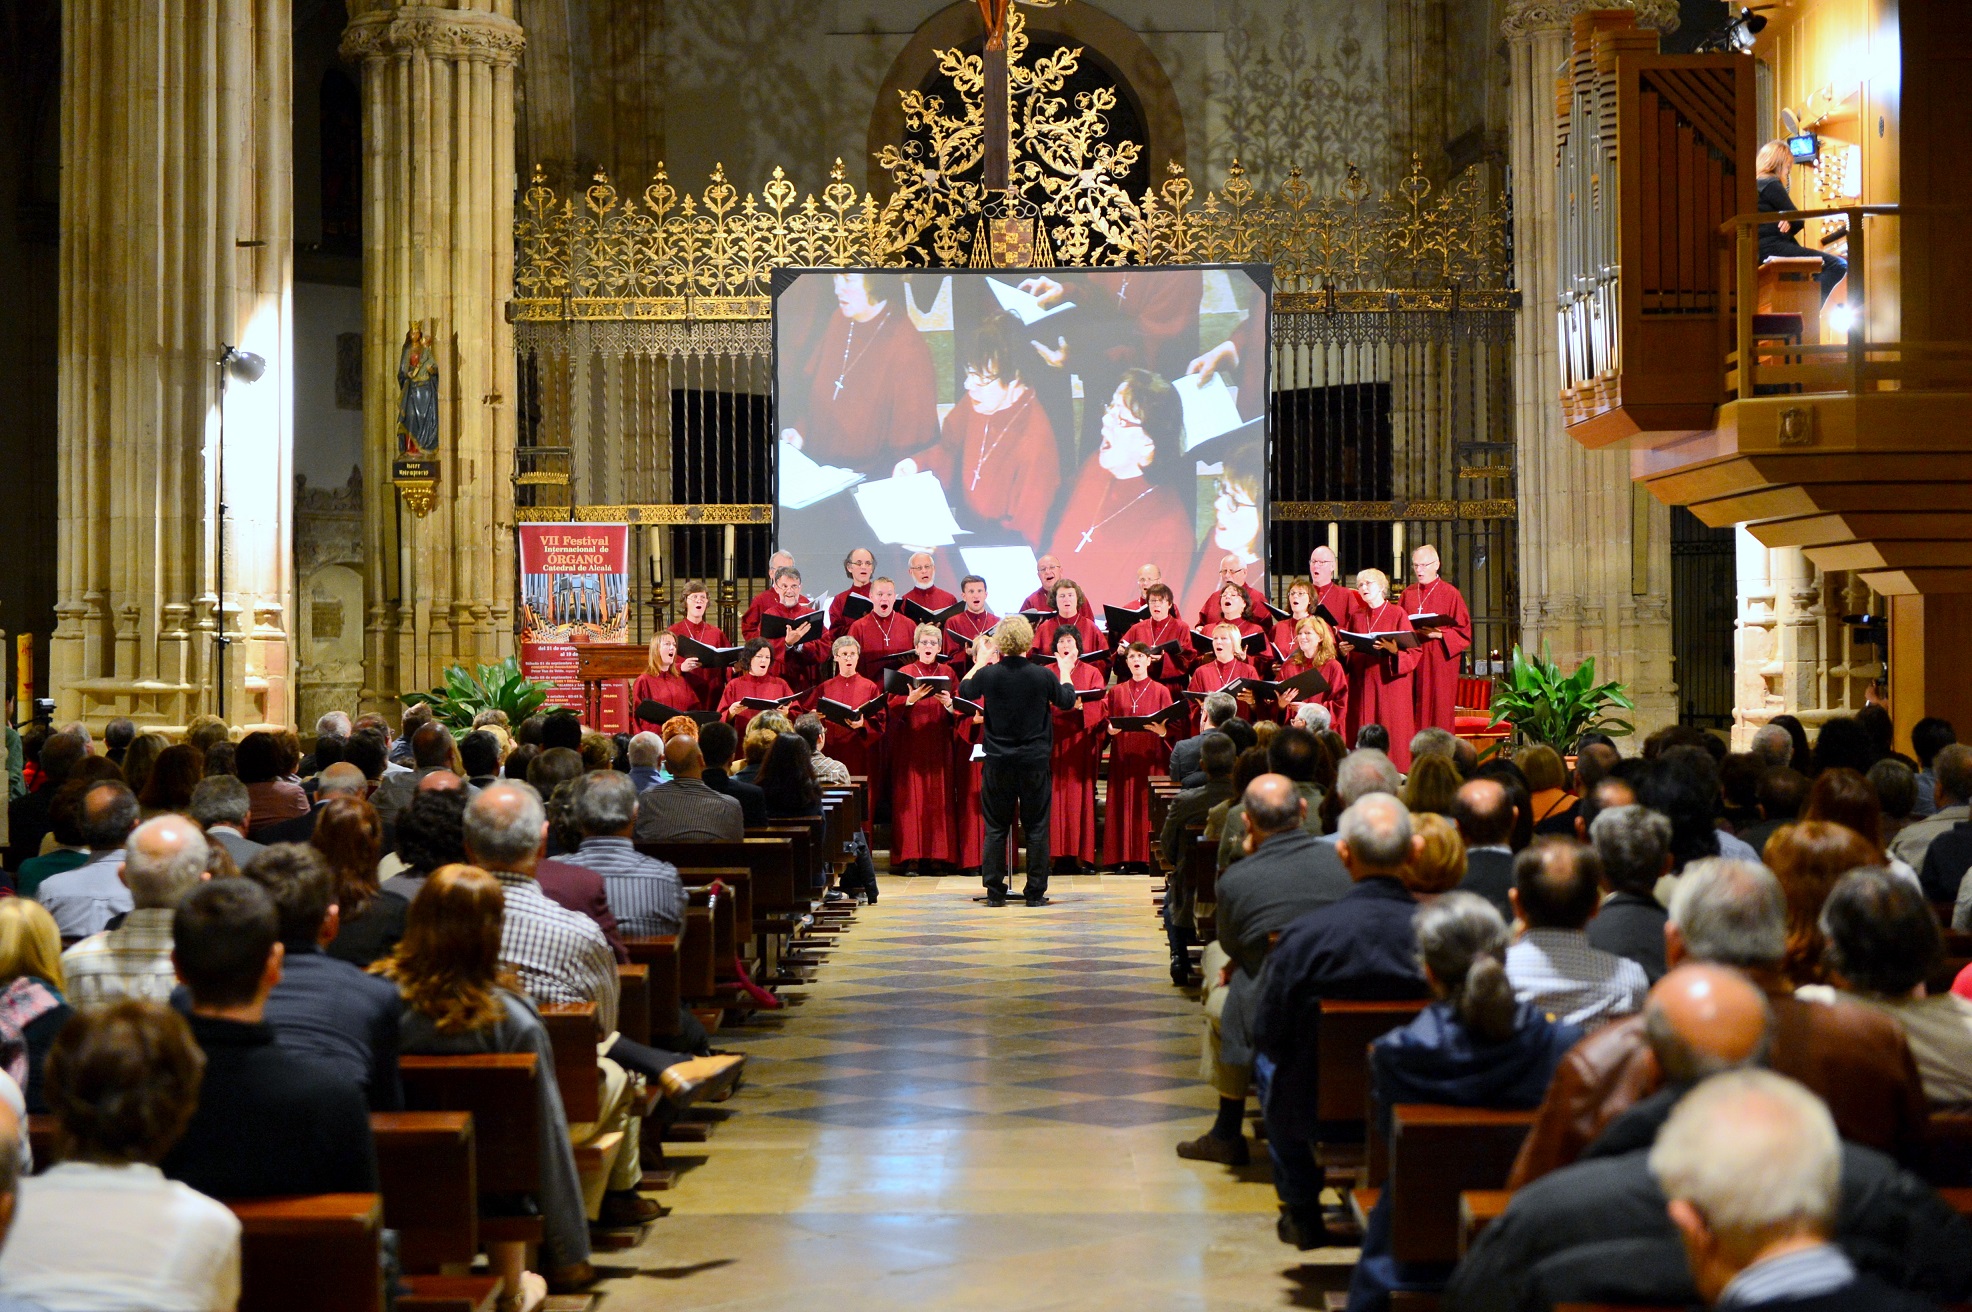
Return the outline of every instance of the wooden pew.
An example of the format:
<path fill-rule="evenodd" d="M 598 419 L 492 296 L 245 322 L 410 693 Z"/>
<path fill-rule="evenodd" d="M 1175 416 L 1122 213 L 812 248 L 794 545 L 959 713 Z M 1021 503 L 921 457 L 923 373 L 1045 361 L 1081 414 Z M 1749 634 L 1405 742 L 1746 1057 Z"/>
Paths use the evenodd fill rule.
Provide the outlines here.
<path fill-rule="evenodd" d="M 1972 1186 L 1972 1112 L 1944 1112 L 1933 1110 L 1926 1125 L 1923 1176 L 1935 1187 L 1942 1189 L 1965 1189 Z"/>
<path fill-rule="evenodd" d="M 597 1063 L 597 1045 L 601 1036 L 598 1032 L 595 1003 L 551 1003 L 538 1006 L 553 1049 L 554 1073 L 567 1118 L 572 1123 L 595 1121 L 600 1114 L 600 1085 Z"/>
<path fill-rule="evenodd" d="M 689 903 L 685 912 L 684 930 L 680 937 L 680 983 L 682 996 L 687 1005 L 705 1005 L 714 1001 L 718 991 L 716 965 L 719 955 L 719 937 L 723 918 L 727 955 L 731 953 L 732 919 L 730 901 L 706 887 L 688 889 Z"/>
<path fill-rule="evenodd" d="M 796 887 L 793 844 L 788 835 L 749 837 L 736 842 L 639 843 L 636 850 L 672 863 L 680 869 L 739 866 L 749 870 L 751 878 L 752 912 L 757 933 L 761 919 L 776 916 L 785 917 L 806 909 L 810 899 L 805 881 Z"/>
<path fill-rule="evenodd" d="M 679 876 L 687 889 L 699 889 L 715 884 L 723 886 L 725 893 L 713 915 L 710 954 L 715 986 L 723 991 L 737 981 L 739 957 L 752 938 L 752 923 L 749 872 L 743 867 L 679 867 Z M 680 962 L 681 985 L 687 968 Z"/>
<path fill-rule="evenodd" d="M 1315 1025 L 1317 1072 L 1316 1118 L 1321 1125 L 1325 1143 L 1358 1143 L 1366 1138 L 1370 1083 L 1367 1051 L 1377 1038 L 1414 1020 L 1427 1004 L 1422 1000 L 1382 1001 L 1325 1000 L 1318 1003 Z M 1374 1151 L 1368 1155 L 1372 1184 L 1381 1183 L 1383 1164 Z"/>
<path fill-rule="evenodd" d="M 58 1131 L 56 1119 L 52 1114 L 41 1113 L 28 1115 L 28 1134 L 34 1172 L 38 1174 L 57 1162 L 56 1143 Z"/>
<path fill-rule="evenodd" d="M 1196 937 L 1201 944 L 1215 940 L 1216 933 L 1217 840 L 1204 837 L 1203 832 L 1187 829 L 1181 848 L 1183 864 L 1183 879 L 1192 891 Z"/>
<path fill-rule="evenodd" d="M 641 1044 L 650 1045 L 653 1032 L 649 966 L 633 962 L 619 964 L 617 968 L 619 988 L 618 1030 L 624 1037 Z M 671 1032 L 674 1022 L 666 1020 L 665 1033 Z"/>
<path fill-rule="evenodd" d="M 678 935 L 646 937 L 627 937 L 623 939 L 633 965 L 643 966 L 647 973 L 648 1002 L 647 1010 L 653 1026 L 652 1034 L 666 1034 L 676 1031 L 676 1019 L 683 1004 Z"/>
<path fill-rule="evenodd" d="M 241 1312 L 380 1312 L 383 1302 L 380 1244 L 383 1204 L 379 1194 L 331 1194 L 297 1197 L 234 1201 L 227 1204 L 241 1222 Z"/>
<path fill-rule="evenodd" d="M 1391 1217 L 1391 1252 L 1399 1261 L 1450 1263 L 1460 1255 L 1461 1193 L 1497 1189 L 1504 1183 L 1535 1116 L 1533 1111 L 1499 1111 L 1418 1104 L 1401 1104 L 1392 1109 L 1392 1134 L 1389 1146 L 1388 1187 L 1396 1192 Z M 1365 1215 L 1374 1204 L 1377 1189 L 1358 1190 L 1355 1201 Z"/>
<path fill-rule="evenodd" d="M 458 1056 L 404 1056 L 398 1061 L 408 1109 L 469 1112 L 473 1115 L 475 1172 L 481 1195 L 533 1195 L 539 1190 L 539 1110 L 534 1080 L 553 1076 L 540 1070 L 534 1053 Z M 541 1217 L 481 1215 L 479 1229 L 482 1244 L 539 1244 L 542 1231 Z"/>
<path fill-rule="evenodd" d="M 472 1114 L 462 1111 L 415 1111 L 370 1114 L 383 1201 L 383 1223 L 399 1233 L 399 1260 L 405 1272 L 437 1272 L 444 1268 L 469 1266 L 478 1251 L 478 1191 Z"/>
<path fill-rule="evenodd" d="M 1486 1228 L 1503 1214 L 1512 1197 L 1511 1190 L 1478 1190 L 1461 1192 L 1459 1203 L 1459 1224 L 1458 1255 L 1462 1260 Z"/>

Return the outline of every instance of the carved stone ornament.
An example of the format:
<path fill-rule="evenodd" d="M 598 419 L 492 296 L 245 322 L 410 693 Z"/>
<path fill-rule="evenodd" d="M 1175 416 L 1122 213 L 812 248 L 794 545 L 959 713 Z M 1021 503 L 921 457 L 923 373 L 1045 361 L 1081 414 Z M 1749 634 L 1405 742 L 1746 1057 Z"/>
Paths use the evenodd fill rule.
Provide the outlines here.
<path fill-rule="evenodd" d="M 1585 10 L 1630 8 L 1636 10 L 1638 26 L 1668 33 L 1679 27 L 1679 8 L 1677 0 L 1509 0 L 1501 26 L 1502 34 L 1509 38 L 1530 37 L 1540 33 L 1567 30 L 1577 13 Z"/>
<path fill-rule="evenodd" d="M 412 54 L 509 66 L 518 63 L 526 44 L 522 27 L 511 18 L 486 12 L 454 10 L 420 5 L 404 5 L 353 16 L 339 46 L 343 59 L 354 62 Z"/>

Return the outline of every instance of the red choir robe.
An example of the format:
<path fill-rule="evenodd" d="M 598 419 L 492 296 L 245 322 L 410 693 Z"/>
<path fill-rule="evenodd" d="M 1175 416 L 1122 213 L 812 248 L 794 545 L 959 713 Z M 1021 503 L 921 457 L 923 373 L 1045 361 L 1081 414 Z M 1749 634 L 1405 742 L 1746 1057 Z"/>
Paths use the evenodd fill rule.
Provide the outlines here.
<path fill-rule="evenodd" d="M 695 708 L 710 709 L 717 705 L 723 683 L 730 670 L 700 666 L 683 676 L 696 692 Z M 727 645 L 723 631 L 709 622 L 694 623 L 684 618 L 671 625 L 669 631 L 677 635 L 691 638 L 708 646 L 722 647 Z"/>
<path fill-rule="evenodd" d="M 983 725 L 972 717 L 958 716 L 954 718 L 954 750 L 955 806 L 959 827 L 960 868 L 975 874 L 983 864 L 984 824 L 980 800 L 983 775 L 983 759 L 973 759 L 973 748 L 983 739 Z M 1018 866 L 1011 830 L 1009 834 L 1006 869 L 1012 871 Z"/>
<path fill-rule="evenodd" d="M 763 678 L 745 674 L 737 675 L 728 681 L 721 695 L 718 708 L 723 716 L 736 702 L 745 697 L 780 698 L 790 695 L 794 691 L 783 679 L 771 673 Z M 743 739 L 750 721 L 758 712 L 750 708 L 742 708 L 740 714 L 731 718 L 731 722 Z"/>
<path fill-rule="evenodd" d="M 936 372 L 928 347 L 906 313 L 900 287 L 876 319 L 856 325 L 839 313 L 832 315 L 808 364 L 810 385 L 802 411 L 783 420 L 802 434 L 804 452 L 820 464 L 846 466 L 885 478 L 899 459 L 917 456 L 937 444 L 938 433 Z"/>
<path fill-rule="evenodd" d="M 863 775 L 874 781 L 882 737 L 883 707 L 877 707 L 866 716 L 863 728 L 854 730 L 832 720 L 827 720 L 827 754 L 841 762 L 852 775 Z M 878 684 L 860 675 L 844 677 L 837 675 L 821 682 L 802 705 L 812 711 L 820 698 L 828 698 L 852 707 L 863 706 L 882 691 Z"/>
<path fill-rule="evenodd" d="M 1173 488 L 1142 477 L 1118 480 L 1091 458 L 1085 465 L 1057 525 L 1049 552 L 1060 561 L 1064 577 L 1077 581 L 1086 595 L 1097 598 L 1133 597 L 1137 595 L 1136 572 L 1147 559 L 1181 560 L 1184 571 L 1190 568 L 1195 537 L 1192 515 Z"/>
<path fill-rule="evenodd" d="M 885 741 L 891 792 L 891 865 L 907 861 L 937 861 L 956 864 L 959 857 L 954 799 L 952 712 L 929 692 L 911 707 L 901 695 L 889 697 Z M 907 675 L 938 675 L 951 673 L 944 666 L 913 661 L 900 668 Z"/>
<path fill-rule="evenodd" d="M 1183 652 L 1190 650 L 1188 627 L 1174 613 L 1161 622 L 1150 619 L 1140 620 L 1129 628 L 1116 646 L 1119 651 L 1130 644 L 1141 642 L 1152 647 L 1169 642 L 1182 643 L 1180 655 L 1161 654 L 1151 666 L 1151 678 L 1174 690 L 1182 688 L 1187 677 L 1186 661 Z M 1127 665 L 1119 672 L 1119 677 L 1127 677 Z"/>
<path fill-rule="evenodd" d="M 1000 618 L 988 609 L 976 615 L 968 611 L 954 616 L 945 626 L 947 635 L 946 652 L 949 659 L 960 662 L 969 669 L 971 645 L 980 634 L 992 629 L 998 624 Z"/>
<path fill-rule="evenodd" d="M 1440 578 L 1423 587 L 1414 583 L 1404 589 L 1400 603 L 1406 615 L 1435 614 L 1451 616 L 1455 622 L 1438 630 L 1443 638 L 1428 638 L 1420 644 L 1422 654 L 1412 679 L 1416 728 L 1434 727 L 1453 730 L 1455 722 L 1455 706 L 1461 656 L 1472 644 L 1471 616 L 1459 589 Z"/>
<path fill-rule="evenodd" d="M 1289 619 L 1275 622 L 1270 628 L 1269 638 L 1276 661 L 1284 662 L 1294 658 L 1297 637 L 1296 628 L 1297 620 Z"/>
<path fill-rule="evenodd" d="M 832 597 L 828 610 L 828 625 L 827 640 L 831 643 L 847 633 L 851 622 L 846 617 L 845 612 L 848 597 L 852 594 L 866 598 L 869 594 L 871 585 L 852 586 Z"/>
<path fill-rule="evenodd" d="M 857 641 L 860 649 L 859 672 L 864 678 L 881 681 L 882 658 L 911 650 L 914 646 L 915 623 L 894 611 L 885 618 L 872 613 L 854 622 L 849 628 L 849 635 Z"/>
<path fill-rule="evenodd" d="M 687 677 L 676 673 L 653 674 L 647 670 L 636 678 L 630 691 L 630 709 L 633 722 L 631 732 L 649 731 L 655 733 L 661 732 L 661 722 L 644 721 L 636 717 L 636 709 L 646 700 L 652 700 L 680 711 L 701 710 L 698 694 Z"/>
<path fill-rule="evenodd" d="M 1207 693 L 1220 690 L 1235 679 L 1259 677 L 1253 665 L 1241 658 L 1222 665 L 1214 659 L 1210 659 L 1193 670 L 1187 684 L 1187 691 Z M 1192 735 L 1199 733 L 1202 719 L 1202 699 L 1188 699 Z M 1251 719 L 1252 711 L 1243 700 L 1240 704 L 1240 717 Z"/>
<path fill-rule="evenodd" d="M 1022 602 L 1020 607 L 1022 611 L 1040 610 L 1051 611 L 1053 606 L 1046 587 L 1042 587 L 1029 594 Z"/>
<path fill-rule="evenodd" d="M 1359 632 L 1367 622 L 1367 607 L 1359 593 L 1338 583 L 1315 587 L 1314 606 L 1327 610 L 1337 626 Z"/>
<path fill-rule="evenodd" d="M 932 611 L 937 611 L 958 603 L 959 598 L 934 584 L 931 588 L 921 588 L 915 587 L 901 594 L 899 600 L 909 600 Z"/>
<path fill-rule="evenodd" d="M 1242 659 L 1253 666 L 1261 677 L 1267 677 L 1265 672 L 1275 664 L 1270 648 L 1256 654 L 1246 653 L 1242 646 Z M 1261 625 L 1249 619 L 1243 619 L 1238 621 L 1216 621 L 1210 626 L 1203 626 L 1208 634 L 1221 622 L 1232 622 L 1238 627 L 1242 642 L 1254 633 L 1265 637 L 1265 631 Z M 1213 659 L 1212 652 L 1199 653 L 1198 665 L 1210 664 Z"/>
<path fill-rule="evenodd" d="M 1053 857 L 1071 857 L 1093 867 L 1097 856 L 1095 785 L 1102 743 L 1102 703 L 1077 704 L 1071 710 L 1053 710 L 1053 742 L 1051 757 L 1052 804 L 1050 838 Z M 1107 681 L 1102 669 L 1077 660 L 1070 676 L 1077 691 L 1101 689 Z"/>
<path fill-rule="evenodd" d="M 918 463 L 941 477 L 948 499 L 962 519 L 1009 531 L 1031 544 L 1039 543 L 1061 482 L 1061 460 L 1050 420 L 1030 390 L 1001 412 L 981 416 L 964 395 L 943 420 L 941 446 Z"/>
<path fill-rule="evenodd" d="M 1222 602 L 1220 594 L 1223 587 L 1217 580 L 1217 559 L 1212 559 L 1208 544 L 1206 558 L 1201 558 L 1200 567 L 1202 573 L 1209 567 L 1209 577 L 1205 578 L 1202 586 L 1194 585 L 1193 595 L 1201 598 L 1199 605 L 1200 626 L 1208 629 L 1223 617 Z M 1268 615 L 1266 594 L 1249 582 L 1244 588 L 1247 598 L 1247 618 L 1256 620 Z M 1257 567 L 1257 563 L 1249 565 L 1249 573 Z"/>
<path fill-rule="evenodd" d="M 1125 730 L 1111 737 L 1103 730 L 1110 751 L 1103 846 L 1103 864 L 1112 867 L 1124 862 L 1149 864 L 1150 777 L 1167 774 L 1172 740 L 1169 726 L 1164 737 L 1147 730 Z M 1102 705 L 1104 717 L 1149 715 L 1170 705 L 1175 694 L 1156 678 L 1117 683 L 1110 688 Z"/>
<path fill-rule="evenodd" d="M 754 595 L 742 617 L 740 631 L 742 640 L 750 640 L 759 635 L 760 616 L 767 605 L 777 599 L 777 593 L 770 587 Z"/>
<path fill-rule="evenodd" d="M 1280 718 L 1283 723 L 1292 723 L 1291 709 L 1302 701 L 1313 701 L 1325 706 L 1330 712 L 1333 727 L 1341 734 L 1348 721 L 1349 697 L 1349 678 L 1345 663 L 1339 658 L 1322 664 L 1320 671 L 1329 684 L 1328 691 L 1305 698 L 1298 698 Z M 1306 672 L 1312 665 L 1303 661 L 1297 651 L 1279 670 L 1276 681 L 1285 681 Z"/>
<path fill-rule="evenodd" d="M 1071 621 L 1064 621 L 1058 615 L 1042 621 L 1036 627 L 1033 651 L 1038 659 L 1053 660 L 1055 637 L 1065 628 L 1073 628 L 1079 637 L 1080 653 L 1085 655 L 1106 650 L 1108 645 L 1089 612 L 1083 611 Z"/>
<path fill-rule="evenodd" d="M 1420 648 L 1397 652 L 1352 653 L 1346 660 L 1350 671 L 1349 720 L 1345 738 L 1352 748 L 1361 726 L 1373 723 L 1384 726 L 1390 735 L 1390 758 L 1400 771 L 1407 771 L 1410 763 L 1409 742 L 1415 731 L 1412 683 L 1414 672 L 1423 654 Z M 1364 632 L 1411 631 L 1411 625 L 1402 606 L 1388 601 L 1366 614 Z"/>
<path fill-rule="evenodd" d="M 826 640 L 821 631 L 821 623 L 816 623 L 800 644 L 790 651 L 784 638 L 767 639 L 775 655 L 769 672 L 787 679 L 791 688 L 806 689 L 815 682 L 821 669 Z M 813 602 L 805 596 L 799 597 L 793 606 L 784 605 L 776 595 L 769 593 L 760 605 L 760 615 L 792 619 L 815 610 Z M 758 635 L 758 624 L 756 620 L 754 632 L 748 635 L 749 639 Z"/>

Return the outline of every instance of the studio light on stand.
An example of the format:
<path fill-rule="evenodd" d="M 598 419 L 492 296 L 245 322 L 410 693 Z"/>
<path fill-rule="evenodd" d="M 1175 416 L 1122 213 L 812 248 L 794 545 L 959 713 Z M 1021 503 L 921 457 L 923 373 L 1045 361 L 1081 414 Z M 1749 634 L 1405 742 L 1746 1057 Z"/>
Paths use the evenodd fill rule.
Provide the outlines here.
<path fill-rule="evenodd" d="M 215 588 L 216 701 L 215 712 L 223 721 L 226 715 L 227 652 L 230 642 L 225 626 L 224 601 L 225 577 L 225 527 L 227 511 L 225 480 L 226 399 L 229 380 L 236 379 L 248 385 L 258 381 L 266 371 L 268 361 L 261 356 L 224 343 L 216 361 L 219 389 L 219 424 L 215 478 L 216 503 Z"/>
<path fill-rule="evenodd" d="M 1754 13 L 1752 9 L 1742 7 L 1730 16 L 1725 24 L 1708 36 L 1697 48 L 1699 53 L 1713 52 L 1726 53 L 1751 53 L 1756 37 L 1768 24 L 1766 16 Z"/>

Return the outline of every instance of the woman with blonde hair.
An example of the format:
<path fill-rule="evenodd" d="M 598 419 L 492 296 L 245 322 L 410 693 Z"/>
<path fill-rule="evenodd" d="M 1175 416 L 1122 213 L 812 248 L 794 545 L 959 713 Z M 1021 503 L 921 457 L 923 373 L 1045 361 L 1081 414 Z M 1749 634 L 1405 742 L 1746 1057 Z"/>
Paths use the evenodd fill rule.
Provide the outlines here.
<path fill-rule="evenodd" d="M 1434 753 L 1416 760 L 1403 785 L 1401 799 L 1414 816 L 1427 813 L 1443 817 L 1451 815 L 1462 780 L 1451 759 Z"/>
<path fill-rule="evenodd" d="M 1803 221 L 1781 220 L 1759 226 L 1758 253 L 1761 261 L 1778 258 L 1819 258 L 1823 264 L 1818 279 L 1824 304 L 1847 273 L 1847 263 L 1841 257 L 1802 245 Z M 1787 189 L 1794 160 L 1788 141 L 1776 138 L 1762 146 L 1756 156 L 1757 211 L 1783 213 L 1799 209 Z"/>
<path fill-rule="evenodd" d="M 701 709 L 698 691 L 686 676 L 699 665 L 695 658 L 680 659 L 677 634 L 665 630 L 656 635 L 649 644 L 646 670 L 636 678 L 629 693 L 633 719 L 632 733 L 643 731 L 661 732 L 664 717 L 658 711 L 685 712 Z"/>
<path fill-rule="evenodd" d="M 1566 790 L 1567 771 L 1560 754 L 1545 744 L 1536 744 L 1515 753 L 1514 764 L 1520 767 L 1531 795 L 1533 823 L 1537 825 L 1552 818 L 1564 816 L 1576 807 L 1577 799 Z"/>
<path fill-rule="evenodd" d="M 1409 743 L 1414 733 L 1413 674 L 1423 655 L 1421 647 L 1401 645 L 1414 629 L 1402 606 L 1391 600 L 1389 577 L 1375 568 L 1357 572 L 1357 588 L 1364 604 L 1364 634 L 1390 634 L 1371 645 L 1352 643 L 1346 661 L 1349 671 L 1349 707 L 1345 736 L 1353 742 L 1364 725 L 1379 724 L 1388 729 L 1390 745 L 1389 756 L 1400 772 L 1410 767 Z"/>
<path fill-rule="evenodd" d="M 1312 670 L 1319 671 L 1328 685 L 1327 690 L 1305 696 L 1283 695 L 1282 710 L 1299 702 L 1311 701 L 1323 706 L 1329 711 L 1332 725 L 1347 723 L 1349 704 L 1349 683 L 1347 670 L 1338 652 L 1334 631 L 1326 621 L 1317 616 L 1308 616 L 1293 623 L 1293 642 L 1277 675 L 1278 681 L 1284 682 Z"/>
<path fill-rule="evenodd" d="M 882 730 L 878 707 L 866 714 L 849 714 L 831 707 L 832 714 L 822 712 L 820 704 L 824 699 L 856 712 L 881 696 L 881 686 L 859 673 L 860 646 L 856 639 L 847 636 L 837 637 L 830 648 L 835 672 L 816 687 L 806 706 L 829 720 L 828 741 L 831 755 L 855 775 L 867 776 L 873 789 L 879 786 L 878 764 Z"/>
<path fill-rule="evenodd" d="M 1441 813 L 1413 811 L 1413 833 L 1423 840 L 1423 845 L 1401 875 L 1401 881 L 1421 906 L 1429 905 L 1443 895 L 1456 889 L 1465 878 L 1467 867 L 1465 844 L 1455 825 Z M 1431 761 L 1443 761 L 1434 755 L 1418 763 L 1420 767 Z"/>
<path fill-rule="evenodd" d="M 49 1047 L 74 1012 L 64 995 L 66 985 L 61 960 L 60 934 L 52 915 L 36 901 L 21 897 L 0 899 L 0 1058 L 4 1058 L 6 1071 L 23 1090 L 29 1113 L 47 1112 L 43 1084 L 43 1070 Z"/>

